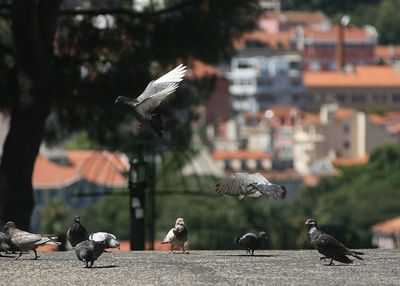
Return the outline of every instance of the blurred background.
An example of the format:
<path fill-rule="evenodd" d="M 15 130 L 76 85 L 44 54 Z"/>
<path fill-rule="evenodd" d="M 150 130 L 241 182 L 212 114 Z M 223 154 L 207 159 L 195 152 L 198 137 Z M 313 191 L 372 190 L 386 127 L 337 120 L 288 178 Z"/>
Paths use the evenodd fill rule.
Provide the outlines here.
<path fill-rule="evenodd" d="M 275 0 L 121 0 L 117 1 L 61 0 L 20 1 L 0 0 L 0 223 L 13 219 L 20 228 L 63 236 L 76 213 L 89 232 L 104 231 L 114 233 L 130 249 L 160 249 L 160 242 L 178 217 L 183 217 L 190 233 L 189 249 L 234 249 L 233 237 L 249 232 L 265 231 L 269 234 L 268 249 L 310 248 L 304 223 L 308 217 L 315 217 L 324 229 L 350 247 L 400 247 L 400 64 L 400 2 L 393 0 L 319 1 Z M 162 140 L 149 128 L 140 131 L 133 115 L 128 109 L 114 104 L 116 96 L 137 97 L 149 82 L 182 63 L 188 66 L 188 70 L 173 99 L 162 111 L 165 133 Z M 216 197 L 215 183 L 237 171 L 259 172 L 275 183 L 286 186 L 289 196 L 280 202 L 248 198 L 240 201 L 231 197 Z"/>

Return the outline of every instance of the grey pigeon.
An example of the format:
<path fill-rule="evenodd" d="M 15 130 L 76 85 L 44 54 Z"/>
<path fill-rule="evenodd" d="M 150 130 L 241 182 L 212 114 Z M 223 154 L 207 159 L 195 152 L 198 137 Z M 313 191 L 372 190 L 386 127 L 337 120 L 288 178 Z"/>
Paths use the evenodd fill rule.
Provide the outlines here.
<path fill-rule="evenodd" d="M 10 236 L 2 232 L 0 232 L 0 252 L 2 252 L 9 253 L 12 249 L 11 240 Z M 2 256 L 1 253 L 0 256 Z"/>
<path fill-rule="evenodd" d="M 310 242 L 315 246 L 319 253 L 323 254 L 323 257 L 318 258 L 318 261 L 328 259 L 326 258 L 332 259 L 328 265 L 334 265 L 333 260 L 338 261 L 344 263 L 350 263 L 354 262 L 345 255 L 352 256 L 360 260 L 363 260 L 363 258 L 357 255 L 361 255 L 365 253 L 353 251 L 347 248 L 338 241 L 335 238 L 319 229 L 316 220 L 310 217 L 305 223 L 308 227 L 308 237 Z"/>
<path fill-rule="evenodd" d="M 178 218 L 175 223 L 175 227 L 170 230 L 165 237 L 162 243 L 160 244 L 165 244 L 170 243 L 171 246 L 170 251 L 171 255 L 173 252 L 174 246 L 179 245 L 180 245 L 182 249 L 182 253 L 190 253 L 186 251 L 185 250 L 184 245 L 185 243 L 188 239 L 188 231 L 184 223 L 184 219 L 182 218 Z"/>
<path fill-rule="evenodd" d="M 79 216 L 75 216 L 67 232 L 67 239 L 74 248 L 78 243 L 79 243 L 88 239 L 89 238 L 89 234 L 85 228 L 81 225 Z"/>
<path fill-rule="evenodd" d="M 234 241 L 237 245 L 243 246 L 246 250 L 246 252 L 251 253 L 251 255 L 254 255 L 255 250 L 260 248 L 263 242 L 268 236 L 266 232 L 259 232 L 258 234 L 254 233 L 248 233 L 244 235 L 241 237 L 236 237 Z"/>
<path fill-rule="evenodd" d="M 163 131 L 162 120 L 160 116 L 159 109 L 162 105 L 172 98 L 172 93 L 177 89 L 179 82 L 181 82 L 186 72 L 185 68 L 182 64 L 156 80 L 151 81 L 141 95 L 135 99 L 122 96 L 118 96 L 115 103 L 122 103 L 131 107 L 135 116 L 139 122 L 139 128 L 142 129 L 145 125 L 150 126 L 162 139 Z"/>
<path fill-rule="evenodd" d="M 86 240 L 76 245 L 75 252 L 79 260 L 85 262 L 85 268 L 92 267 L 94 263 L 97 259 L 104 251 L 106 247 L 106 243 L 103 241 Z M 90 261 L 90 266 L 89 264 Z"/>
<path fill-rule="evenodd" d="M 24 251 L 33 250 L 35 255 L 35 259 L 37 259 L 37 254 L 36 249 L 38 246 L 47 244 L 52 245 L 59 245 L 62 244 L 56 241 L 57 237 L 53 236 L 47 236 L 39 234 L 34 234 L 21 230 L 17 228 L 14 222 L 8 221 L 4 227 L 10 237 L 11 241 L 20 251 L 18 256 L 13 259 L 15 260 L 19 259 L 22 255 Z"/>
<path fill-rule="evenodd" d="M 97 232 L 89 235 L 89 240 L 98 241 L 103 241 L 105 244 L 107 249 L 108 248 L 116 248 L 120 249 L 120 242 L 118 241 L 117 240 L 115 235 L 105 232 Z"/>
<path fill-rule="evenodd" d="M 259 173 L 250 174 L 248 173 L 235 173 L 222 181 L 216 185 L 216 190 L 220 196 L 225 194 L 243 199 L 245 197 L 258 197 L 263 196 L 274 200 L 281 199 L 285 199 L 287 191 L 284 186 L 279 185 L 270 183 L 264 176 Z"/>

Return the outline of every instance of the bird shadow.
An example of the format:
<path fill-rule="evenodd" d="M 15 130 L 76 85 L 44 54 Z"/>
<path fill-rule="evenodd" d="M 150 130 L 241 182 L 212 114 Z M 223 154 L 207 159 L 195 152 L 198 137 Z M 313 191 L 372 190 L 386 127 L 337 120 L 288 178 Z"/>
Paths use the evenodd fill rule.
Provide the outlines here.
<path fill-rule="evenodd" d="M 114 265 L 108 265 L 106 266 L 95 266 L 85 268 L 87 269 L 103 269 L 112 268 L 116 268 L 120 266 Z"/>
<path fill-rule="evenodd" d="M 14 258 L 17 256 L 15 255 L 0 255 L 0 258 Z"/>

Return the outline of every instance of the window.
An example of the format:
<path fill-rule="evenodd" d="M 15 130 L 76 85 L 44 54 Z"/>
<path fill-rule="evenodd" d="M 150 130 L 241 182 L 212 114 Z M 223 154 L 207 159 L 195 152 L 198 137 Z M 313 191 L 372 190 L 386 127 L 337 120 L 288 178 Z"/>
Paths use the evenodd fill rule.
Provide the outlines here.
<path fill-rule="evenodd" d="M 350 127 L 347 125 L 346 124 L 343 128 L 344 133 L 346 134 L 350 133 Z"/>
<path fill-rule="evenodd" d="M 232 170 L 231 164 L 230 160 L 224 160 L 225 170 Z"/>
<path fill-rule="evenodd" d="M 262 160 L 261 159 L 257 159 L 256 162 L 256 169 L 259 170 L 263 170 L 264 168 L 262 162 Z"/>
<path fill-rule="evenodd" d="M 247 161 L 246 159 L 242 159 L 241 162 L 241 170 L 248 170 Z"/>
<path fill-rule="evenodd" d="M 345 149 L 349 149 L 350 147 L 350 142 L 346 141 L 343 143 L 343 145 Z"/>

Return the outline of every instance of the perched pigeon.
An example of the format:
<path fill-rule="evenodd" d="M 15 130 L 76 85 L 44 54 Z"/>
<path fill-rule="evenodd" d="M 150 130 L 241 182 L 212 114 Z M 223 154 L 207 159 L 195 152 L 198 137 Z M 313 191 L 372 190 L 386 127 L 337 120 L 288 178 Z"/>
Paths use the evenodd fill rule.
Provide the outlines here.
<path fill-rule="evenodd" d="M 159 107 L 170 99 L 173 92 L 177 89 L 179 82 L 181 82 L 186 72 L 185 68 L 182 64 L 156 80 L 151 81 L 141 95 L 135 99 L 122 96 L 118 96 L 115 103 L 122 103 L 131 107 L 135 116 L 138 120 L 140 129 L 147 125 L 150 126 L 162 139 L 163 131 L 162 120 L 159 111 Z"/>
<path fill-rule="evenodd" d="M 237 245 L 243 246 L 246 250 L 246 252 L 250 253 L 251 251 L 251 255 L 254 255 L 254 250 L 259 249 L 261 246 L 264 240 L 268 237 L 266 232 L 259 232 L 258 234 L 252 233 L 248 233 L 244 235 L 241 237 L 236 237 L 234 241 Z"/>
<path fill-rule="evenodd" d="M 188 231 L 184 223 L 184 219 L 182 218 L 178 218 L 175 223 L 175 227 L 170 230 L 165 237 L 162 243 L 160 244 L 165 244 L 170 243 L 171 247 L 170 251 L 171 255 L 173 253 L 173 249 L 175 245 L 180 245 L 182 248 L 182 253 L 190 253 L 186 251 L 185 252 L 184 245 L 185 243 L 188 239 Z"/>
<path fill-rule="evenodd" d="M 9 253 L 12 249 L 11 243 L 11 239 L 10 236 L 2 232 L 0 232 L 0 252 L 2 252 Z M 2 256 L 1 253 L 0 256 Z"/>
<path fill-rule="evenodd" d="M 328 258 L 331 259 L 330 263 L 327 265 L 334 265 L 332 260 L 335 260 L 344 263 L 352 263 L 352 260 L 347 257 L 346 255 L 352 256 L 360 260 L 363 260 L 363 258 L 357 255 L 361 255 L 365 253 L 353 251 L 349 249 L 344 246 L 332 236 L 320 230 L 315 219 L 311 218 L 304 224 L 308 226 L 308 237 L 311 243 L 315 246 L 319 253 L 325 255 L 317 260 L 324 260 Z"/>
<path fill-rule="evenodd" d="M 80 223 L 80 218 L 79 216 L 75 216 L 67 232 L 67 239 L 74 248 L 78 243 L 79 243 L 88 239 L 89 235 L 87 231 Z"/>
<path fill-rule="evenodd" d="M 47 244 L 54 245 L 59 245 L 62 244 L 56 241 L 57 237 L 53 236 L 46 236 L 39 234 L 33 234 L 16 228 L 15 223 L 10 221 L 6 223 L 4 228 L 8 233 L 11 239 L 12 244 L 14 244 L 20 251 L 18 256 L 13 259 L 15 260 L 19 259 L 22 255 L 24 251 L 33 250 L 35 255 L 35 259 L 37 259 L 37 255 L 36 248 L 41 245 Z"/>
<path fill-rule="evenodd" d="M 79 260 L 80 260 L 86 263 L 85 268 L 90 267 L 92 267 L 94 263 L 97 259 L 104 251 L 106 247 L 106 243 L 103 241 L 86 240 L 76 245 L 75 252 Z M 90 262 L 90 265 L 87 264 Z"/>
<path fill-rule="evenodd" d="M 89 235 L 89 240 L 97 241 L 101 241 L 105 242 L 106 246 L 106 248 L 116 248 L 120 249 L 120 244 L 118 240 L 117 242 L 115 235 L 109 233 L 103 232 L 97 232 Z"/>
<path fill-rule="evenodd" d="M 244 173 L 235 173 L 222 181 L 216 185 L 216 190 L 220 196 L 225 194 L 243 199 L 245 196 L 252 197 L 258 197 L 262 196 L 273 199 L 284 199 L 286 195 L 287 191 L 284 186 L 282 186 L 270 183 L 264 176 L 259 173 L 252 174 Z"/>

